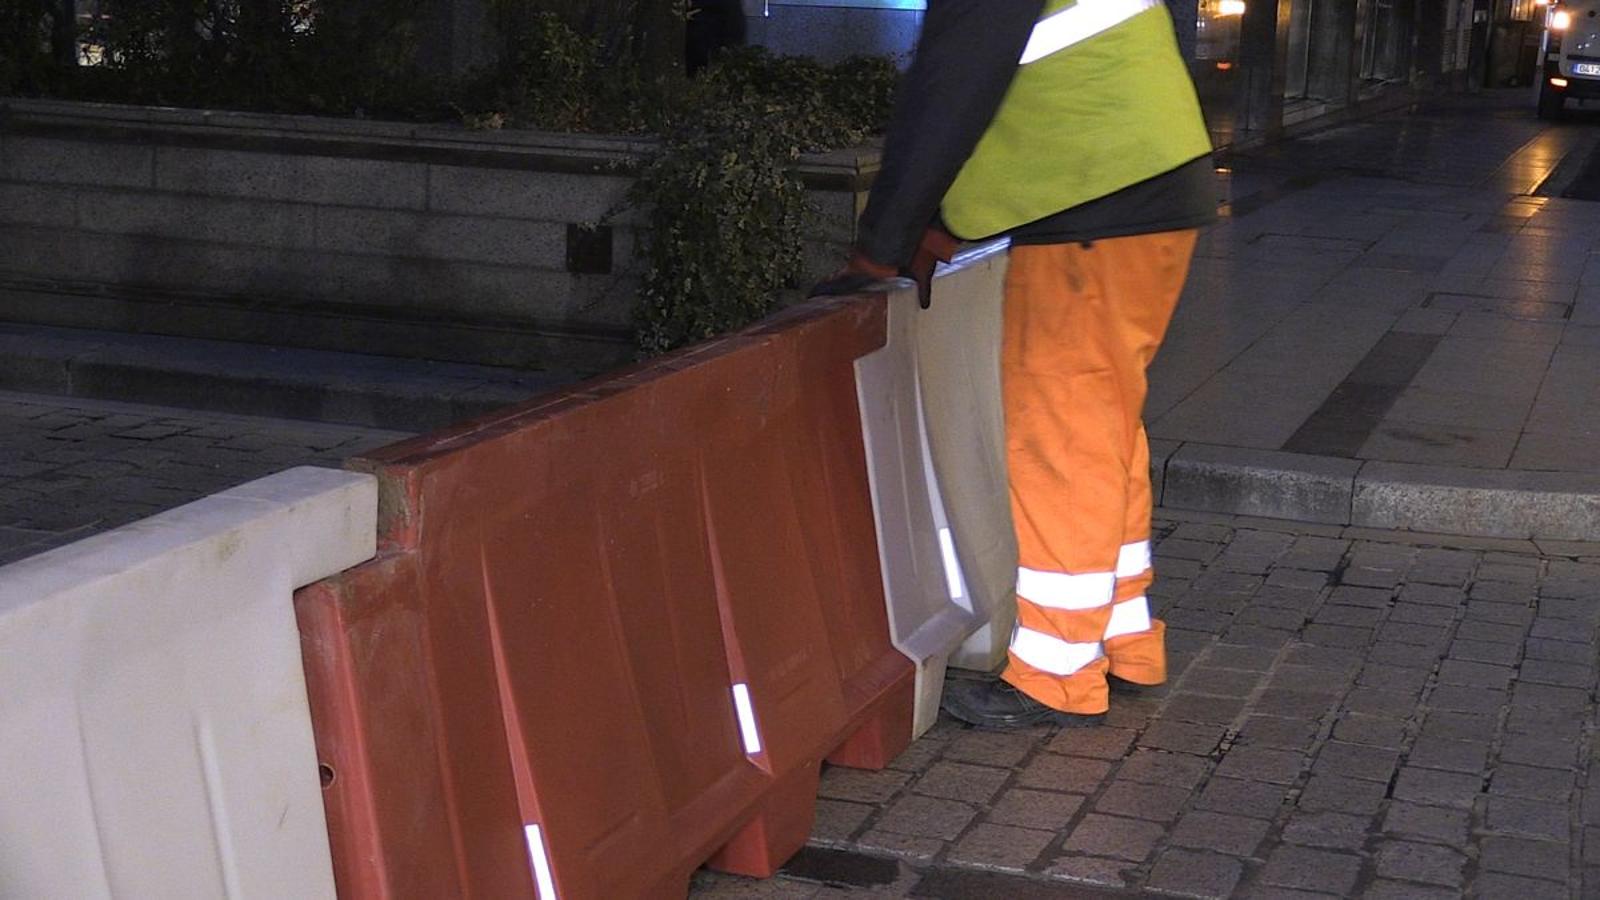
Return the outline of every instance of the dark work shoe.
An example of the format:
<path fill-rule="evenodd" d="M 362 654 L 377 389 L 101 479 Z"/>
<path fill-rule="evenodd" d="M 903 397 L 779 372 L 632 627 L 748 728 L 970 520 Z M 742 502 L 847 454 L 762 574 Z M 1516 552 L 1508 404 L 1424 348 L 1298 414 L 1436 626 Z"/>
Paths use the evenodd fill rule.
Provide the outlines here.
<path fill-rule="evenodd" d="M 1081 714 L 1059 711 L 1036 701 L 1001 679 L 949 679 L 945 685 L 942 708 L 957 719 L 972 725 L 996 729 L 1019 728 L 1042 724 L 1054 723 L 1066 727 L 1086 727 L 1102 724 L 1105 714 Z"/>
<path fill-rule="evenodd" d="M 1128 694 L 1137 694 L 1159 685 L 1148 685 L 1128 680 L 1108 673 L 1107 678 L 1109 688 L 1112 692 Z"/>

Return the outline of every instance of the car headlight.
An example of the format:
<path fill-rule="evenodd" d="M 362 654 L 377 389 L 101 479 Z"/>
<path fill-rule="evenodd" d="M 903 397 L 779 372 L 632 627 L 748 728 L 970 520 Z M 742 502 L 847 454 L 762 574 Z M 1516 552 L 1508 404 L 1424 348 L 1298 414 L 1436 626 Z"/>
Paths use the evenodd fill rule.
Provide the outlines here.
<path fill-rule="evenodd" d="M 1569 27 L 1571 22 L 1571 14 L 1564 10 L 1558 10 L 1552 13 L 1550 21 L 1550 26 L 1552 30 L 1563 31 Z"/>

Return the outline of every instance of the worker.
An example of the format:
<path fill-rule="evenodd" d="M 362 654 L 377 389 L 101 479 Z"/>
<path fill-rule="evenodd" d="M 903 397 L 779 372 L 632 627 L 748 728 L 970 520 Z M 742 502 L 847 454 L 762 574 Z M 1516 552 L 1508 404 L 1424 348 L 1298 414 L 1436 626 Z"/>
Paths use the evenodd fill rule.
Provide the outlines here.
<path fill-rule="evenodd" d="M 1160 344 L 1183 286 L 1199 228 L 1215 218 L 1216 196 L 1208 135 L 1166 5 L 1153 0 L 928 0 L 921 36 L 892 115 L 882 160 L 847 265 L 812 290 L 817 295 L 848 293 L 897 274 L 914 277 L 925 306 L 935 260 L 948 259 L 956 242 L 1007 235 L 1011 245 L 1004 300 L 1001 360 L 1010 501 L 1019 548 L 1017 618 L 1000 678 L 949 680 L 943 708 L 965 723 L 1004 729 L 1054 721 L 1067 727 L 1099 724 L 1108 708 L 1110 684 L 1155 685 L 1166 680 L 1164 624 L 1151 616 L 1146 590 L 1151 585 L 1149 453 L 1141 415 L 1147 387 L 1146 370 Z"/>

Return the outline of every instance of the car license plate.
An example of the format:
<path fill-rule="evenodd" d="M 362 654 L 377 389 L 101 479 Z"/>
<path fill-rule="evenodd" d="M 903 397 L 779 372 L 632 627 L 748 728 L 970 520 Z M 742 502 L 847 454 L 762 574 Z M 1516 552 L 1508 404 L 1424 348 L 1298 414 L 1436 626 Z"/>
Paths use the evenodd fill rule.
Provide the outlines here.
<path fill-rule="evenodd" d="M 1580 76 L 1600 76 L 1600 64 L 1592 63 L 1576 63 L 1572 65 L 1572 74 Z"/>

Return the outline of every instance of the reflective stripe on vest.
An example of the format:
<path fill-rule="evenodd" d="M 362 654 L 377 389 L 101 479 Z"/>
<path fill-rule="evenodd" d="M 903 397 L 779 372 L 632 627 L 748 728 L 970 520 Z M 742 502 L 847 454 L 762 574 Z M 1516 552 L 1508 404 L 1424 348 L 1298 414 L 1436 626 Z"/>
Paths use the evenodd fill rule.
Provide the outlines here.
<path fill-rule="evenodd" d="M 1045 17 L 1036 23 L 1019 62 L 1020 65 L 1026 65 L 1090 38 L 1160 4 L 1163 0 L 1080 0 L 1075 5 Z"/>

